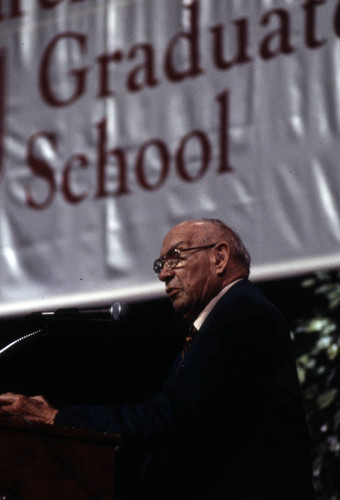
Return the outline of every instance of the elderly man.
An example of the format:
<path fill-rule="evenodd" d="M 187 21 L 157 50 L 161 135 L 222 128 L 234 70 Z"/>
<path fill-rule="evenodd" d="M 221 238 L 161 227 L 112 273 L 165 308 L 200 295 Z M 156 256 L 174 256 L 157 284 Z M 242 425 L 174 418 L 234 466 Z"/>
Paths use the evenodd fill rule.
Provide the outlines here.
<path fill-rule="evenodd" d="M 82 406 L 54 409 L 41 397 L 32 398 L 11 394 L 1 395 L 2 412 L 25 416 L 33 421 L 120 433 L 126 440 L 143 450 L 143 463 L 141 469 L 141 497 L 150 499 L 235 500 L 309 500 L 314 498 L 311 475 L 308 435 L 289 330 L 281 314 L 248 279 L 250 263 L 249 254 L 236 233 L 219 220 L 205 219 L 184 222 L 176 226 L 165 236 L 160 257 L 154 262 L 154 269 L 159 279 L 163 281 L 175 311 L 192 323 L 194 332 L 174 363 L 161 391 L 145 402 L 97 406 Z"/>

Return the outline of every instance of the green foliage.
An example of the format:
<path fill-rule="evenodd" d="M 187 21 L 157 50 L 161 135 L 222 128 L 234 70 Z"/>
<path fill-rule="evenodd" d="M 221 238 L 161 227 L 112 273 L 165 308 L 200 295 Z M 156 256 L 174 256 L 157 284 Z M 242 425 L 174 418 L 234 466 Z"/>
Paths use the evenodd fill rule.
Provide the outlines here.
<path fill-rule="evenodd" d="M 314 482 L 318 500 L 340 500 L 340 391 L 340 271 L 318 273 L 311 278 L 302 280 L 300 284 L 304 293 L 308 294 L 310 307 L 306 307 L 301 316 L 293 321 L 292 334 L 296 348 L 296 354 L 298 373 L 304 397 L 308 423 L 310 430 L 314 477 Z"/>

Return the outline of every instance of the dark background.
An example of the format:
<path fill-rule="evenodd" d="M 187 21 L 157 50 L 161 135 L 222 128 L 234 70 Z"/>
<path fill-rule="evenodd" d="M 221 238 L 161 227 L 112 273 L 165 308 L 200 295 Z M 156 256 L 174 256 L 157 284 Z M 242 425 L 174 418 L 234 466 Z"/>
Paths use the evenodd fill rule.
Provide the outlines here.
<path fill-rule="evenodd" d="M 14 340 L 45 325 L 50 329 L 48 335 L 33 337 L 17 344 L 0 355 L 0 392 L 11 391 L 33 395 L 42 394 L 57 406 L 83 402 L 113 402 L 123 400 L 138 400 L 146 397 L 160 386 L 183 341 L 187 325 L 174 312 L 168 298 L 129 304 L 130 311 L 127 319 L 122 325 L 109 321 L 43 321 L 30 316 L 18 318 L 6 318 L 0 322 L 0 349 Z M 297 279 L 258 284 L 290 320 L 304 307 L 311 307 L 298 285 Z"/>

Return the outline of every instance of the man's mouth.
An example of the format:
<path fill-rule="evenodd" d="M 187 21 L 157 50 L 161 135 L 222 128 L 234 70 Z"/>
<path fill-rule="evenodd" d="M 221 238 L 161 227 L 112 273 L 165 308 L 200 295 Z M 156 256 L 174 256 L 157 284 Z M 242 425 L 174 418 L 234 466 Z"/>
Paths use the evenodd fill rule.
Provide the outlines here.
<path fill-rule="evenodd" d="M 178 288 L 172 287 L 170 287 L 166 289 L 166 293 L 167 293 L 169 297 L 172 297 L 178 293 L 180 289 Z"/>

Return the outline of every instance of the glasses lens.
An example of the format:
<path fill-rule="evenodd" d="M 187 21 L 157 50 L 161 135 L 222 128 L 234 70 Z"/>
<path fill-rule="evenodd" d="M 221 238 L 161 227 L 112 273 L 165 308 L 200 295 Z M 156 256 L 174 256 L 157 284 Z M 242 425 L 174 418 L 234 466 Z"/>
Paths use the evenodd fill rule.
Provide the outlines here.
<path fill-rule="evenodd" d="M 159 259 L 155 260 L 153 267 L 154 271 L 157 275 L 160 274 L 160 273 L 162 269 L 164 264 L 164 259 L 163 261 L 160 257 Z"/>
<path fill-rule="evenodd" d="M 163 268 L 166 261 L 168 267 L 170 268 L 174 268 L 178 264 L 180 257 L 179 251 L 176 249 L 174 249 L 169 251 L 166 255 L 160 258 L 155 260 L 153 267 L 154 271 L 157 275 L 159 275 Z"/>
<path fill-rule="evenodd" d="M 180 255 L 178 250 L 176 249 L 172 249 L 174 250 L 170 250 L 166 255 L 166 259 L 167 265 L 171 268 L 173 268 L 178 264 Z"/>

